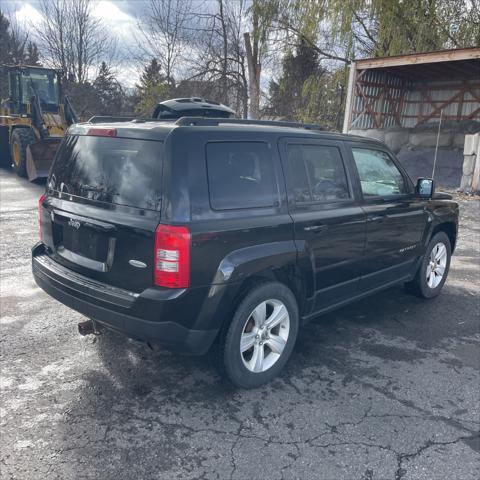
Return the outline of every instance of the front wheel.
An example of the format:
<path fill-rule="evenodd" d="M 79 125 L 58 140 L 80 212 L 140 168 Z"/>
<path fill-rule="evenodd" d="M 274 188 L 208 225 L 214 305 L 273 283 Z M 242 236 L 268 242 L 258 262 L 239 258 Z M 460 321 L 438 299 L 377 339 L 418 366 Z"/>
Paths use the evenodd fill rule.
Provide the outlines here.
<path fill-rule="evenodd" d="M 220 360 L 222 369 L 233 384 L 243 388 L 253 388 L 261 386 L 276 377 L 287 362 L 293 350 L 297 336 L 299 323 L 298 307 L 293 293 L 283 284 L 273 282 L 263 284 L 250 291 L 237 307 L 233 318 L 224 335 L 220 337 Z"/>
<path fill-rule="evenodd" d="M 451 245 L 448 236 L 443 232 L 439 232 L 432 237 L 429 243 L 421 265 L 413 281 L 408 283 L 407 287 L 419 296 L 426 299 L 435 297 L 439 295 L 448 275 L 451 257 Z"/>
<path fill-rule="evenodd" d="M 36 141 L 33 131 L 29 128 L 17 128 L 12 132 L 11 143 L 11 156 L 13 160 L 13 168 L 19 177 L 27 177 L 27 147 Z"/>

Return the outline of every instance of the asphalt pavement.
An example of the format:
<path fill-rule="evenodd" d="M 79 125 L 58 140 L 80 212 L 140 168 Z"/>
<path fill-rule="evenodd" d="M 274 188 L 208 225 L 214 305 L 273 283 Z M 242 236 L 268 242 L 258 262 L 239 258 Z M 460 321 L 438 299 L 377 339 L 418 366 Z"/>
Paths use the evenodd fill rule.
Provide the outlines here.
<path fill-rule="evenodd" d="M 77 334 L 77 324 L 85 318 L 50 298 L 34 284 L 30 267 L 30 249 L 37 239 L 37 200 L 45 187 L 20 180 L 10 172 L 0 170 L 0 281 L 1 303 L 0 336 L 1 372 L 0 475 L 2 479 L 294 479 L 393 479 L 480 479 L 480 200 L 461 200 L 461 222 L 458 246 L 443 293 L 435 300 L 423 301 L 396 287 L 327 315 L 303 328 L 293 355 L 283 374 L 269 385 L 253 391 L 236 390 L 220 379 L 209 357 L 180 356 L 161 349 L 154 350 L 113 333 L 84 337 Z"/>

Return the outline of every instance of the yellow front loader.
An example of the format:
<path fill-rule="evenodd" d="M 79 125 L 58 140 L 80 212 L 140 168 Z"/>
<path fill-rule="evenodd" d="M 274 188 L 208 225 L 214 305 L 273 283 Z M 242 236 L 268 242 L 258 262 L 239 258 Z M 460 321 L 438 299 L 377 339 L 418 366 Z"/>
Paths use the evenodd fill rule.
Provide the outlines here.
<path fill-rule="evenodd" d="M 30 181 L 47 176 L 56 151 L 69 125 L 77 121 L 77 117 L 67 96 L 63 95 L 61 84 L 62 73 L 58 70 L 29 66 L 0 66 L 2 82 L 8 77 L 9 97 L 0 100 L 0 164 L 4 166 L 12 165 L 15 172 L 22 177 L 27 177 Z"/>

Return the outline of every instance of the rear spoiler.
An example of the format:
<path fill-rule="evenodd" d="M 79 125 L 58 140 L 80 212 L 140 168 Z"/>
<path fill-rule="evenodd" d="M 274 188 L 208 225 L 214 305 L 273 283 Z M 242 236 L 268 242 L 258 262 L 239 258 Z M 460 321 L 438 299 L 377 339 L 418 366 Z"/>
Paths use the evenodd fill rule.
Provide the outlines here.
<path fill-rule="evenodd" d="M 102 123 L 123 122 L 129 122 L 135 119 L 137 117 L 125 117 L 103 116 L 92 116 L 88 121 L 88 123 Z"/>

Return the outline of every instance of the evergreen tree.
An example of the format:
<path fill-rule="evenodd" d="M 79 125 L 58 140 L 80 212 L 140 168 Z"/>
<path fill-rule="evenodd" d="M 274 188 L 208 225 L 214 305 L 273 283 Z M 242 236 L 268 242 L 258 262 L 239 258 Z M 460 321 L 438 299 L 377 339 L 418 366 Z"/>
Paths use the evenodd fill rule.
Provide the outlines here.
<path fill-rule="evenodd" d="M 166 78 L 161 72 L 161 66 L 156 58 L 152 58 L 149 64 L 145 66 L 140 78 L 140 83 L 136 86 L 140 93 L 144 90 L 150 87 L 166 83 Z"/>
<path fill-rule="evenodd" d="M 270 116 L 291 120 L 309 123 L 318 123 L 329 129 L 339 130 L 342 122 L 342 114 L 344 106 L 344 86 L 347 79 L 347 71 L 345 67 L 330 71 L 323 69 L 320 65 L 317 50 L 301 39 L 294 52 L 286 55 L 282 63 L 282 69 L 280 77 L 277 81 L 270 81 L 268 103 L 264 113 Z"/>
<path fill-rule="evenodd" d="M 283 60 L 281 76 L 277 82 L 270 81 L 269 104 L 267 111 L 268 115 L 296 119 L 301 114 L 305 107 L 306 99 L 304 93 L 304 85 L 310 79 L 318 80 L 324 73 L 319 64 L 317 52 L 301 39 L 294 53 L 287 54 Z"/>
<path fill-rule="evenodd" d="M 0 53 L 0 64 L 7 64 L 11 63 L 12 59 L 11 54 L 11 39 L 9 29 L 10 23 L 4 15 L 0 9 L 0 46 L 1 44 Z"/>
<path fill-rule="evenodd" d="M 38 48 L 36 44 L 30 41 L 29 41 L 26 48 L 25 59 L 24 63 L 27 65 L 36 66 L 41 66 Z"/>
<path fill-rule="evenodd" d="M 8 19 L 0 9 L 0 64 L 30 64 L 28 59 L 32 58 L 35 65 L 39 65 L 39 52 L 36 44 L 28 39 L 28 34 L 17 26 L 12 25 Z"/>
<path fill-rule="evenodd" d="M 140 78 L 140 83 L 136 86 L 136 90 L 137 103 L 135 108 L 136 112 L 144 116 L 150 117 L 157 104 L 168 97 L 170 87 L 167 82 L 166 77 L 162 74 L 160 65 L 157 60 L 158 59 L 153 58 L 148 65 L 146 65 Z"/>
<path fill-rule="evenodd" d="M 103 115 L 116 115 L 121 114 L 123 102 L 123 90 L 111 70 L 105 62 L 102 62 L 99 72 L 93 84 L 98 100 L 97 113 Z"/>

